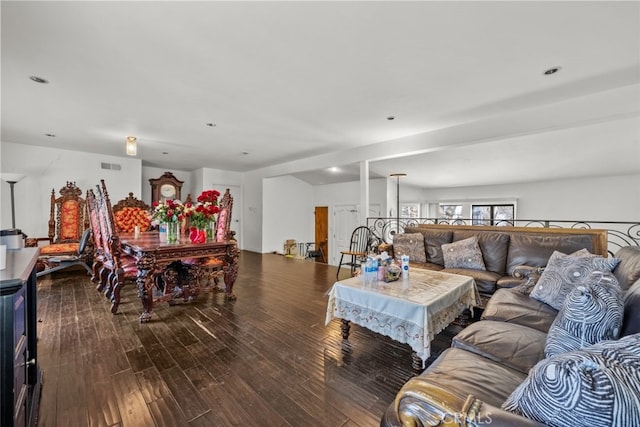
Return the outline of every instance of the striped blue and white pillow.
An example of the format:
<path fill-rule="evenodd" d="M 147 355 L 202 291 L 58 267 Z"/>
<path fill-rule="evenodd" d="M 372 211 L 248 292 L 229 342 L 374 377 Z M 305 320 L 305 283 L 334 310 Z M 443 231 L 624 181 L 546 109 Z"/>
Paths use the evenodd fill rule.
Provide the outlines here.
<path fill-rule="evenodd" d="M 594 255 L 586 251 L 581 250 L 572 254 L 568 255 L 558 251 L 554 251 L 549 260 L 547 265 L 530 294 L 531 297 L 545 303 L 559 311 L 566 297 L 574 287 L 584 282 L 593 271 L 598 271 L 611 272 L 621 260 L 614 258 L 606 258 Z"/>
<path fill-rule="evenodd" d="M 581 350 L 561 354 L 542 360 L 532 368 L 527 378 L 503 403 L 502 408 L 534 420 L 553 426 L 561 427 L 590 426 L 606 426 L 619 427 L 640 426 L 640 334 L 633 334 L 614 341 L 604 341 Z"/>
<path fill-rule="evenodd" d="M 545 356 L 549 357 L 558 354 L 581 349 L 605 340 L 617 339 L 621 332 L 624 311 L 622 291 L 615 276 L 608 272 L 593 271 L 584 282 L 573 289 L 566 298 L 563 305 L 548 332 L 545 348 Z"/>

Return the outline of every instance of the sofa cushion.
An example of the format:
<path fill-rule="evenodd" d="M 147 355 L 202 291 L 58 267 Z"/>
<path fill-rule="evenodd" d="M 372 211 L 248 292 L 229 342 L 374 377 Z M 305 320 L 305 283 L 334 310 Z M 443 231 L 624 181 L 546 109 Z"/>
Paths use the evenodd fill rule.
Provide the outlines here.
<path fill-rule="evenodd" d="M 586 255 L 580 252 L 568 255 L 555 250 L 550 258 L 547 266 L 531 292 L 530 297 L 546 303 L 559 310 L 568 294 L 575 286 L 584 282 L 590 274 L 594 271 L 610 272 L 618 264 L 619 260 L 615 258 L 605 258 L 597 256 Z"/>
<path fill-rule="evenodd" d="M 585 248 L 590 251 L 593 251 L 592 239 L 591 236 L 558 235 L 537 235 L 533 234 L 515 233 L 510 238 L 509 243 L 506 272 L 510 275 L 513 274 L 513 269 L 519 266 L 524 265 L 536 267 L 542 267 L 546 266 L 550 257 L 555 250 L 565 253 L 572 253 L 580 249 Z"/>
<path fill-rule="evenodd" d="M 447 230 L 439 230 L 421 229 L 418 227 L 405 227 L 405 233 L 411 233 L 420 232 L 424 236 L 426 248 L 427 262 L 444 266 L 444 260 L 441 245 L 453 242 L 453 231 Z"/>
<path fill-rule="evenodd" d="M 441 271 L 449 273 L 463 275 L 472 277 L 475 280 L 477 288 L 480 293 L 489 295 L 494 293 L 497 281 L 502 277 L 500 274 L 491 271 L 470 269 L 458 268 L 446 268 Z"/>
<path fill-rule="evenodd" d="M 577 286 L 570 292 L 556 318 L 550 328 L 546 339 L 545 352 L 546 357 L 583 348 L 595 344 L 600 341 L 617 339 L 620 334 L 623 317 L 622 293 L 615 277 L 610 273 L 604 274 L 597 272 L 589 277 L 586 282 Z"/>
<path fill-rule="evenodd" d="M 628 246 L 622 248 L 615 253 L 615 258 L 622 260 L 613 271 L 619 283 L 622 290 L 625 291 L 630 288 L 633 283 L 640 279 L 640 247 L 634 246 Z"/>
<path fill-rule="evenodd" d="M 482 356 L 461 349 L 449 348 L 444 351 L 424 372 L 409 381 L 424 381 L 434 384 L 446 385 L 447 389 L 454 393 L 456 392 L 464 396 L 471 394 L 486 403 L 498 406 L 525 380 L 526 374 L 507 367 Z"/>
<path fill-rule="evenodd" d="M 605 341 L 579 351 L 560 354 L 543 360 L 534 367 L 527 378 L 501 406 L 505 409 L 552 426 L 640 426 L 640 410 L 638 389 L 640 389 L 640 333 L 614 341 Z"/>
<path fill-rule="evenodd" d="M 624 309 L 623 328 L 620 334 L 623 336 L 640 333 L 640 278 L 625 292 L 623 300 L 624 304 Z"/>
<path fill-rule="evenodd" d="M 514 323 L 530 327 L 547 333 L 558 312 L 550 306 L 534 299 L 514 288 L 515 289 L 498 289 L 491 298 L 484 309 L 481 319 L 486 320 L 493 320 Z"/>
<path fill-rule="evenodd" d="M 420 262 L 427 262 L 426 255 L 424 238 L 421 233 L 403 233 L 394 235 L 393 239 L 394 257 L 397 259 L 404 255 L 408 255 L 411 261 Z"/>
<path fill-rule="evenodd" d="M 455 230 L 453 237 L 453 241 L 467 239 L 473 236 L 477 237 L 480 248 L 486 269 L 504 275 L 506 271 L 506 262 L 510 237 L 508 233 L 481 231 Z"/>
<path fill-rule="evenodd" d="M 482 270 L 486 270 L 479 244 L 476 236 L 473 236 L 467 239 L 456 241 L 452 243 L 442 245 L 442 248 L 444 260 L 444 265 L 446 269 L 460 268 L 465 269 Z"/>
<path fill-rule="evenodd" d="M 472 352 L 495 361 L 525 374 L 538 362 L 544 358 L 545 340 L 546 336 L 544 332 L 518 324 L 498 321 L 484 320 L 470 324 L 452 339 L 452 347 Z"/>

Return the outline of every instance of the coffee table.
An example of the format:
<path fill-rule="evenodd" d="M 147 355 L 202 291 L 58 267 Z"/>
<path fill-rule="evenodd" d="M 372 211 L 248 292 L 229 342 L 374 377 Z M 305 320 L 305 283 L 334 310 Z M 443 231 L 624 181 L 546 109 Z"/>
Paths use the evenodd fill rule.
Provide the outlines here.
<path fill-rule="evenodd" d="M 413 351 L 413 369 L 424 369 L 425 361 L 430 355 L 430 341 L 465 310 L 479 304 L 479 296 L 474 279 L 470 277 L 436 271 L 412 269 L 409 278 L 391 282 L 375 281 L 367 284 L 360 276 L 336 282 L 329 291 L 325 325 L 335 318 L 342 319 L 342 337 L 348 339 L 351 322 L 391 338 L 402 343 L 409 344 Z"/>

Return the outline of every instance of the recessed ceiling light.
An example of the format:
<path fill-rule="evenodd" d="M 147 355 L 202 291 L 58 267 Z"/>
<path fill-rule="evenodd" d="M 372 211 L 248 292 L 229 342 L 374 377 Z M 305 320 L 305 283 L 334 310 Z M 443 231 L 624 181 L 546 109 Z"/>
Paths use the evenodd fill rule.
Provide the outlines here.
<path fill-rule="evenodd" d="M 46 133 L 45 136 L 50 137 L 56 137 L 56 135 L 51 133 Z"/>
<path fill-rule="evenodd" d="M 44 84 L 48 84 L 49 82 L 49 81 L 43 78 L 36 76 L 30 76 L 29 79 L 37 83 Z"/>
<path fill-rule="evenodd" d="M 244 155 L 248 155 L 250 153 L 248 152 L 244 151 L 240 154 Z"/>
<path fill-rule="evenodd" d="M 330 167 L 328 170 L 331 172 L 335 173 L 339 172 L 339 168 L 337 167 Z"/>
<path fill-rule="evenodd" d="M 395 116 L 388 116 L 387 119 L 388 120 L 390 121 L 395 120 Z"/>
<path fill-rule="evenodd" d="M 550 68 L 544 71 L 543 75 L 551 75 L 557 73 L 561 68 L 560 66 L 557 66 Z"/>
<path fill-rule="evenodd" d="M 214 123 L 206 123 L 206 126 L 210 127 L 214 127 L 217 125 Z"/>
<path fill-rule="evenodd" d="M 168 155 L 169 153 L 165 151 L 161 153 L 164 155 Z"/>

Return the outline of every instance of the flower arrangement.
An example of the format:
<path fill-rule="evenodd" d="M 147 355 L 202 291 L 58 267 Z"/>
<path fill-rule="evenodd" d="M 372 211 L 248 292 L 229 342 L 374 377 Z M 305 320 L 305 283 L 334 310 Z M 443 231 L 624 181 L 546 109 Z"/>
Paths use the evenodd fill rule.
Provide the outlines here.
<path fill-rule="evenodd" d="M 153 203 L 153 210 L 150 218 L 153 225 L 157 225 L 161 223 L 176 223 L 182 221 L 184 218 L 185 207 L 180 200 L 175 200 L 169 199 L 167 200 Z"/>
<path fill-rule="evenodd" d="M 219 211 L 218 202 L 219 192 L 215 190 L 205 190 L 199 195 L 195 204 L 187 202 L 185 205 L 184 214 L 186 218 L 189 218 L 191 226 L 201 229 L 205 229 L 209 224 L 215 220 L 215 216 Z"/>

